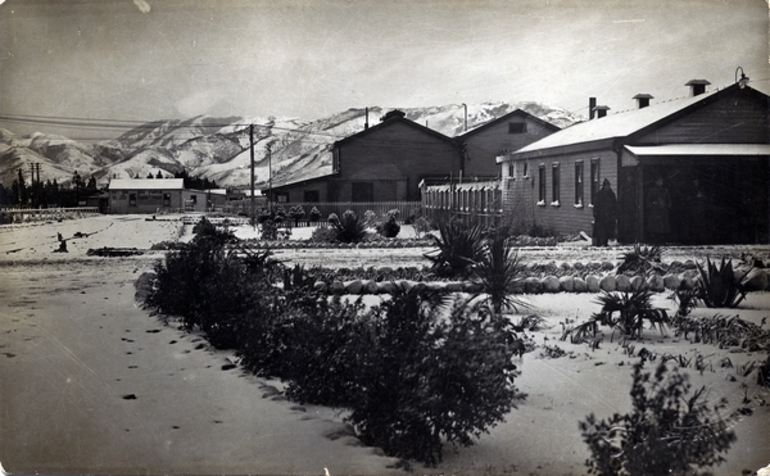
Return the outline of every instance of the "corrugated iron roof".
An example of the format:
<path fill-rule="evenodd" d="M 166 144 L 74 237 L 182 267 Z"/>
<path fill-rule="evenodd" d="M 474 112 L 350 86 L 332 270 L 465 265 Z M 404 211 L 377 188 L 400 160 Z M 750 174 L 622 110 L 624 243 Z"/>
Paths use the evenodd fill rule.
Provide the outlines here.
<path fill-rule="evenodd" d="M 180 190 L 184 188 L 184 180 L 181 178 L 176 178 L 172 179 L 114 179 L 109 182 L 109 190 Z"/>
<path fill-rule="evenodd" d="M 637 156 L 749 156 L 763 156 L 770 155 L 770 144 L 721 144 L 674 144 L 655 146 L 625 146 L 626 149 Z"/>
<path fill-rule="evenodd" d="M 696 96 L 654 104 L 644 108 L 611 115 L 576 124 L 547 136 L 516 151 L 513 155 L 576 144 L 623 137 L 630 135 L 675 113 L 714 95 L 719 91 L 714 90 Z"/>

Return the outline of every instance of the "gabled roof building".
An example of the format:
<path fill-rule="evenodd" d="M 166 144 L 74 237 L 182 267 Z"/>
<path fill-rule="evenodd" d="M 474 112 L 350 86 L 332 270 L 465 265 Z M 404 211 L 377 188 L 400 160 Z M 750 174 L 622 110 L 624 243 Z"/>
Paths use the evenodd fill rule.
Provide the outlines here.
<path fill-rule="evenodd" d="M 689 97 L 650 105 L 651 95 L 638 94 L 639 109 L 612 115 L 598 115 L 590 120 L 564 129 L 497 159 L 502 168 L 505 210 L 560 233 L 591 232 L 593 200 L 604 179 L 608 179 L 618 198 L 618 235 L 620 242 L 725 243 L 767 243 L 770 238 L 770 97 L 740 82 L 719 90 L 706 91 L 707 80 L 693 80 L 686 84 L 692 88 Z M 662 210 L 656 209 L 655 199 L 662 185 L 668 198 Z"/>

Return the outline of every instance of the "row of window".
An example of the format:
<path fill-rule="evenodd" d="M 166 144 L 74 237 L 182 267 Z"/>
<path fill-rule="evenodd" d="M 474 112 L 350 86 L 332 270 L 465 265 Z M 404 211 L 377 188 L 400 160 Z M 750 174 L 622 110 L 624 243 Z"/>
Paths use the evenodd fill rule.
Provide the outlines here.
<path fill-rule="evenodd" d="M 585 174 L 583 161 L 577 161 L 574 165 L 574 206 L 581 209 L 584 205 L 584 176 Z M 561 165 L 557 162 L 553 162 L 550 167 L 550 183 L 551 187 L 550 204 L 553 206 L 560 206 L 561 202 Z M 590 159 L 590 204 L 594 203 L 595 196 L 600 188 L 600 159 Z M 545 206 L 547 198 L 547 186 L 549 173 L 545 164 L 540 164 L 538 168 L 538 205 Z"/>

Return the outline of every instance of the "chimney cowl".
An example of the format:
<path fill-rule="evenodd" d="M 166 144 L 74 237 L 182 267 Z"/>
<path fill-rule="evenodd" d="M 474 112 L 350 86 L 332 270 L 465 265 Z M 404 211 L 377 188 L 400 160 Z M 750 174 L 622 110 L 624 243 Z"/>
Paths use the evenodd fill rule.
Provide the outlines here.
<path fill-rule="evenodd" d="M 610 110 L 609 106 L 603 105 L 598 105 L 593 108 L 593 110 L 595 113 L 595 117 L 598 119 L 606 116 L 608 110 Z"/>
<path fill-rule="evenodd" d="M 651 99 L 655 98 L 651 95 L 646 93 L 640 93 L 636 95 L 632 98 L 637 100 L 638 108 L 641 109 L 650 105 L 650 100 Z"/>
<path fill-rule="evenodd" d="M 688 81 L 685 85 L 691 87 L 692 96 L 696 96 L 704 93 L 706 86 L 711 84 L 710 82 L 704 79 L 695 79 Z"/>

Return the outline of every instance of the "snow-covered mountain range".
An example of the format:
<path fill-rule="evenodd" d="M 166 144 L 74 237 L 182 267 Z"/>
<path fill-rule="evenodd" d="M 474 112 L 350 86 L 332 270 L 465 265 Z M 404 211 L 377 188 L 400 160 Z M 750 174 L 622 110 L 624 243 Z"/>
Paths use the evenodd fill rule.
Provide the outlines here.
<path fill-rule="evenodd" d="M 95 177 L 99 186 L 105 185 L 112 178 L 143 178 L 159 172 L 168 177 L 185 169 L 189 174 L 216 181 L 220 186 L 246 190 L 250 182 L 250 124 L 254 125 L 253 137 L 255 166 L 255 183 L 258 188 L 267 182 L 270 168 L 274 183 L 299 180 L 316 176 L 331 164 L 331 149 L 334 142 L 363 130 L 366 122 L 374 126 L 389 109 L 371 107 L 367 109 L 352 109 L 309 122 L 303 122 L 296 119 L 270 117 L 260 118 L 199 116 L 186 120 L 157 121 L 144 124 L 112 140 L 86 144 L 60 136 L 42 133 L 22 137 L 0 127 L 0 183 L 9 187 L 21 169 L 29 183 L 30 163 L 40 163 L 41 179 L 65 184 L 71 181 L 76 171 L 83 178 Z M 532 102 L 511 103 L 499 102 L 467 106 L 468 130 L 518 109 L 561 127 L 566 127 L 583 119 L 564 110 Z M 402 108 L 407 118 L 454 138 L 464 131 L 465 109 L 461 104 L 425 108 Z"/>

